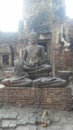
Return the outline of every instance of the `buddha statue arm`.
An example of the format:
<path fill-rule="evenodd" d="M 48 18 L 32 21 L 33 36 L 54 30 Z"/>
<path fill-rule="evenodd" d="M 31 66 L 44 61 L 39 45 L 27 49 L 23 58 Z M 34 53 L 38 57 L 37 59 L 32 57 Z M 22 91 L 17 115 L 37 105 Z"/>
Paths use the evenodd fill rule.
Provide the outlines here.
<path fill-rule="evenodd" d="M 42 47 L 41 52 L 42 61 L 43 60 L 45 60 L 45 51 L 44 47 Z"/>
<path fill-rule="evenodd" d="M 27 56 L 27 52 L 26 47 L 23 52 L 22 59 L 24 65 L 28 66 L 28 65 L 26 61 Z"/>
<path fill-rule="evenodd" d="M 24 62 L 25 60 L 26 62 L 27 52 L 26 47 L 23 52 L 22 58 Z"/>
<path fill-rule="evenodd" d="M 45 62 L 45 51 L 44 47 L 41 47 L 40 51 L 41 59 L 40 64 L 46 63 Z"/>

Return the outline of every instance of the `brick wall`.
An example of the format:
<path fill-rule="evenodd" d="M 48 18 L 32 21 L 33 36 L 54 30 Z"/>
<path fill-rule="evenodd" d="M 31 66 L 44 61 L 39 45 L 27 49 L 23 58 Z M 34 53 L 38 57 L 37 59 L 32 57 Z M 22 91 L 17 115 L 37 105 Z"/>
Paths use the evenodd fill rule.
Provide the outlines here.
<path fill-rule="evenodd" d="M 73 57 L 72 59 L 73 55 L 73 52 L 69 51 L 67 51 L 60 53 L 56 51 L 55 56 L 55 65 L 56 71 L 61 70 L 69 70 L 73 71 Z"/>
<path fill-rule="evenodd" d="M 0 103 L 7 105 L 15 105 L 20 106 L 25 105 L 30 106 L 34 105 L 33 106 L 43 107 L 41 108 L 47 108 L 61 110 L 67 110 L 71 108 L 72 101 L 71 92 L 70 88 L 49 88 L 45 87 L 47 88 L 43 87 L 45 88 L 31 87 L 24 88 L 22 87 L 6 87 L 1 89 L 0 90 Z"/>
<path fill-rule="evenodd" d="M 62 24 L 60 22 L 58 25 L 57 23 L 54 27 L 54 35 L 53 39 L 55 44 L 54 45 L 54 56 L 55 60 L 54 58 L 55 64 L 54 62 L 55 66 L 55 68 L 56 74 L 58 70 L 69 70 L 73 71 L 73 52 L 72 48 L 69 48 L 67 51 L 66 48 L 64 48 L 62 44 L 60 42 L 60 36 Z"/>
<path fill-rule="evenodd" d="M 12 71 L 0 71 L 0 76 L 3 77 L 8 78 L 14 76 L 14 72 Z"/>

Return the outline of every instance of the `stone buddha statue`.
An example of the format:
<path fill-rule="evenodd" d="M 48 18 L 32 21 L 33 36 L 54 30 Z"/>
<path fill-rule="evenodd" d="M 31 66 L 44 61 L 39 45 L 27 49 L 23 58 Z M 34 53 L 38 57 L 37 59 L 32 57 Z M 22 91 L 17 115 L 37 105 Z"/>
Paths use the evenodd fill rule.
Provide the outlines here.
<path fill-rule="evenodd" d="M 43 77 L 42 73 L 43 75 L 44 73 L 48 75 L 44 75 L 47 76 L 48 76 L 49 72 L 51 72 L 51 65 L 46 64 L 45 57 L 45 52 L 44 47 L 37 44 L 38 36 L 34 31 L 32 32 L 31 33 L 29 37 L 29 42 L 30 42 L 29 46 L 25 47 L 23 51 L 23 65 L 24 71 L 25 71 L 29 74 L 30 78 L 37 78 L 41 76 L 42 75 Z"/>
<path fill-rule="evenodd" d="M 38 36 L 34 31 L 32 32 L 31 33 L 29 37 L 29 42 L 30 42 L 29 46 L 25 47 L 23 51 L 23 61 L 22 59 L 23 64 L 23 68 L 25 72 L 27 72 L 31 80 L 32 78 L 33 80 L 34 87 L 35 85 L 37 86 L 41 86 L 42 84 L 42 86 L 46 85 L 52 87 L 57 87 L 64 86 L 68 83 L 66 81 L 60 78 L 54 77 L 50 77 L 49 74 L 52 70 L 51 68 L 51 64 L 50 66 L 47 62 L 46 64 L 45 57 L 45 52 L 44 47 L 37 44 Z"/>

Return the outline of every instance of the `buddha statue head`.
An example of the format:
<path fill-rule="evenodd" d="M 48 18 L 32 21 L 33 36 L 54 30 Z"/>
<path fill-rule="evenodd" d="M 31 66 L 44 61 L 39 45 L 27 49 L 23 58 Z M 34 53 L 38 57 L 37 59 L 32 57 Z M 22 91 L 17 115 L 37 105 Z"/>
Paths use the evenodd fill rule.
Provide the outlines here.
<path fill-rule="evenodd" d="M 38 38 L 38 34 L 33 30 L 32 30 L 29 36 L 29 40 L 31 44 L 35 44 L 37 42 Z"/>

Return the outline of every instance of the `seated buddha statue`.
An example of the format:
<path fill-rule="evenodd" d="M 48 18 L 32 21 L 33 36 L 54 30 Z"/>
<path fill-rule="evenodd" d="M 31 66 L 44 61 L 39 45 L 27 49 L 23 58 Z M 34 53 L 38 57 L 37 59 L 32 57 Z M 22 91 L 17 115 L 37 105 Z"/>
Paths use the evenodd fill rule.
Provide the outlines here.
<path fill-rule="evenodd" d="M 60 78 L 54 77 L 50 77 L 49 73 L 52 71 L 51 66 L 51 64 L 50 66 L 47 62 L 46 64 L 45 56 L 45 52 L 44 47 L 37 44 L 38 36 L 34 31 L 32 32 L 31 33 L 29 37 L 29 42 L 30 42 L 29 46 L 25 47 L 23 51 L 23 61 L 22 59 L 23 63 L 23 68 L 25 72 L 27 72 L 31 80 L 32 78 L 33 80 L 33 85 L 35 86 L 39 86 L 43 85 L 42 86 L 46 85 L 47 87 L 47 85 L 51 87 L 55 87 L 66 86 L 67 84 L 68 83 L 64 80 Z"/>
<path fill-rule="evenodd" d="M 26 71 L 29 75 L 31 79 L 33 75 L 33 77 L 34 79 L 36 74 L 36 77 L 40 77 L 41 74 L 43 77 L 43 74 L 47 74 L 47 77 L 51 71 L 51 64 L 50 66 L 47 62 L 46 64 L 45 56 L 45 52 L 44 47 L 37 44 L 38 36 L 35 32 L 32 32 L 29 37 L 29 42 L 30 42 L 29 46 L 25 47 L 23 51 L 23 65 L 24 71 Z"/>

